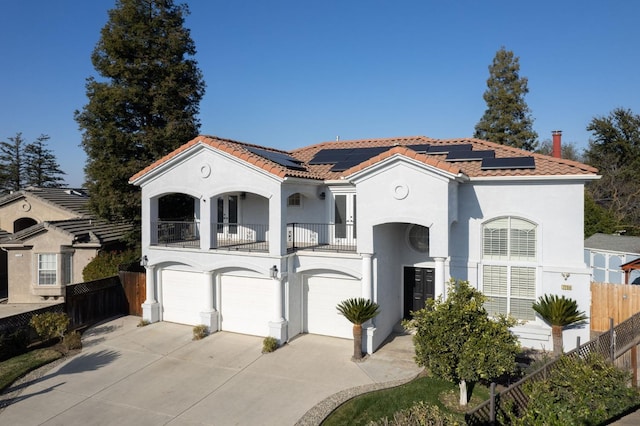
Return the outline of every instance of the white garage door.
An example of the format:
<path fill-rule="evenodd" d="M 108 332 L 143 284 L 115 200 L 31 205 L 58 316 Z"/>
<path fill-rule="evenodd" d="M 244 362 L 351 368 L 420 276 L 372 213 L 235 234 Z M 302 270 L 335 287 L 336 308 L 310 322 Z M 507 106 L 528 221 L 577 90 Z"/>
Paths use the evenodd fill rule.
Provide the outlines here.
<path fill-rule="evenodd" d="M 163 321 L 173 322 L 191 325 L 197 325 L 201 323 L 200 313 L 207 308 L 205 280 L 205 275 L 201 273 L 184 271 L 167 270 L 163 270 L 161 283 L 162 289 L 161 300 L 163 311 Z"/>
<path fill-rule="evenodd" d="M 272 320 L 274 301 L 274 287 L 273 280 L 253 277 L 230 275 L 222 275 L 221 280 L 221 325 L 223 330 L 252 335 L 265 336 L 269 335 L 269 321 Z"/>
<path fill-rule="evenodd" d="M 305 331 L 309 333 L 348 338 L 353 338 L 352 324 L 337 312 L 336 305 L 347 298 L 361 297 L 361 284 L 359 280 L 314 276 L 306 276 L 304 283 L 304 299 L 306 319 Z"/>

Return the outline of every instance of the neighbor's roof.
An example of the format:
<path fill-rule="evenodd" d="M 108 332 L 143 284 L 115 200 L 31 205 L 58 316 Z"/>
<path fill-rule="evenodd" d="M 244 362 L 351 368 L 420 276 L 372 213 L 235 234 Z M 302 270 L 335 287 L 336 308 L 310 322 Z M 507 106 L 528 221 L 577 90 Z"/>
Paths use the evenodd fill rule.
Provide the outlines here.
<path fill-rule="evenodd" d="M 60 208 L 68 211 L 80 217 L 89 216 L 91 215 L 88 205 L 89 197 L 82 189 L 64 188 L 49 188 L 29 187 L 22 190 L 13 192 L 0 198 L 0 206 L 6 205 L 18 200 L 23 199 L 29 196 L 36 198 L 47 204 L 54 205 Z"/>
<path fill-rule="evenodd" d="M 131 177 L 130 181 L 133 182 L 197 144 L 207 145 L 247 162 L 279 177 L 294 177 L 325 180 L 344 178 L 393 155 L 403 155 L 452 173 L 461 173 L 471 178 L 521 176 L 595 176 L 597 169 L 584 164 L 569 160 L 556 158 L 473 138 L 447 139 L 433 139 L 422 136 L 376 139 L 350 140 L 320 143 L 291 151 L 284 151 L 211 136 L 201 135 L 188 142 Z M 445 147 L 455 145 L 470 145 L 471 151 L 493 151 L 494 158 L 521 158 L 530 157 L 534 167 L 530 168 L 509 168 L 483 169 L 481 159 L 462 161 L 447 161 L 447 153 L 434 153 L 424 152 L 424 145 L 436 147 Z M 336 171 L 333 163 L 316 164 L 312 160 L 321 150 L 335 150 L 339 153 L 343 150 L 346 156 L 352 150 L 363 148 L 389 148 L 366 159 L 344 170 Z M 292 162 L 277 160 L 288 157 L 297 162 L 293 167 L 286 165 Z"/>
<path fill-rule="evenodd" d="M 30 238 L 44 231 L 55 230 L 70 235 L 74 244 L 79 243 L 92 243 L 105 244 L 120 241 L 133 229 L 133 225 L 128 223 L 113 223 L 100 220 L 85 218 L 54 221 L 46 221 L 32 226 L 16 233 L 5 236 L 0 241 L 0 245 L 11 245 L 23 243 Z"/>
<path fill-rule="evenodd" d="M 640 254 L 640 237 L 636 236 L 628 236 L 613 234 L 597 233 L 587 238 L 584 242 L 584 248 L 627 253 Z"/>

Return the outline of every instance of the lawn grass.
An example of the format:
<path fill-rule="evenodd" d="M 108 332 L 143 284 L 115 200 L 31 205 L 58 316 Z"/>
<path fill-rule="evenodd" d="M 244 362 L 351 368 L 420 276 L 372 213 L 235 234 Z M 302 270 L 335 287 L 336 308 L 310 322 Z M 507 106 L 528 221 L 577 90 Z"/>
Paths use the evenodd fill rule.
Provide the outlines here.
<path fill-rule="evenodd" d="M 61 358 L 64 355 L 59 351 L 48 347 L 43 349 L 37 349 L 9 359 L 0 363 L 0 392 L 5 390 L 16 380 L 31 371 L 44 365 Z"/>
<path fill-rule="evenodd" d="M 373 392 L 356 397 L 342 405 L 323 421 L 322 426 L 349 425 L 366 425 L 371 421 L 379 420 L 384 417 L 392 418 L 394 413 L 400 410 L 409 408 L 416 402 L 421 400 L 431 405 L 436 405 L 445 412 L 453 414 L 464 423 L 464 412 L 450 409 L 439 400 L 443 394 L 453 394 L 454 401 L 458 400 L 459 387 L 455 384 L 431 377 L 420 377 L 402 386 Z M 473 390 L 473 396 L 475 400 L 484 401 L 490 396 L 487 387 L 476 385 Z M 471 403 L 468 408 L 472 408 Z"/>

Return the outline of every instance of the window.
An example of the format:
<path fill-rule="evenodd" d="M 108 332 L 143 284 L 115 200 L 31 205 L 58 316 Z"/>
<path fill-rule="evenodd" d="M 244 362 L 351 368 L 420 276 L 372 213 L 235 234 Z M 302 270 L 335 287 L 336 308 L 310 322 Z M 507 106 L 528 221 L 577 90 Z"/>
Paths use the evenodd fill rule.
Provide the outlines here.
<path fill-rule="evenodd" d="M 287 200 L 287 206 L 301 206 L 301 195 L 300 193 L 296 193 L 291 195 L 290 195 Z"/>
<path fill-rule="evenodd" d="M 419 225 L 411 225 L 408 232 L 408 237 L 409 245 L 415 250 L 421 253 L 428 253 L 429 249 L 429 228 Z"/>
<path fill-rule="evenodd" d="M 61 280 L 63 285 L 69 284 L 73 282 L 73 274 L 72 261 L 73 257 L 71 252 L 66 252 L 61 254 L 62 265 L 61 266 L 62 275 Z"/>
<path fill-rule="evenodd" d="M 38 254 L 38 285 L 57 285 L 57 254 Z"/>
<path fill-rule="evenodd" d="M 491 315 L 502 314 L 509 314 L 520 320 L 535 320 L 535 313 L 531 307 L 536 298 L 536 266 L 537 254 L 536 225 L 526 220 L 510 217 L 504 217 L 487 222 L 483 227 L 483 293 L 491 299 L 484 305 Z"/>

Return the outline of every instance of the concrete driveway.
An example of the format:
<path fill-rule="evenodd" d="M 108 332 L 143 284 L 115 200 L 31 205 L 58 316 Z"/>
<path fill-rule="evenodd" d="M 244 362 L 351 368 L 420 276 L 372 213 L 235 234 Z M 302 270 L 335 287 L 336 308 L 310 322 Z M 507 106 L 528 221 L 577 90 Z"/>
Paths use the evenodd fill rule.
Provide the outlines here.
<path fill-rule="evenodd" d="M 18 394 L 0 414 L 0 424 L 31 425 L 251 425 L 293 425 L 317 404 L 340 391 L 358 386 L 380 387 L 380 383 L 410 379 L 421 371 L 412 361 L 413 352 L 410 336 L 399 336 L 363 363 L 350 362 L 353 341 L 314 335 L 302 335 L 271 354 L 261 354 L 262 338 L 224 332 L 215 333 L 200 341 L 192 341 L 192 327 L 169 323 L 158 323 L 138 328 L 139 317 L 122 317 L 92 328 L 84 334 L 82 352 L 52 369 L 43 376 L 20 385 Z M 307 416 L 302 423 L 313 424 L 316 420 Z"/>

